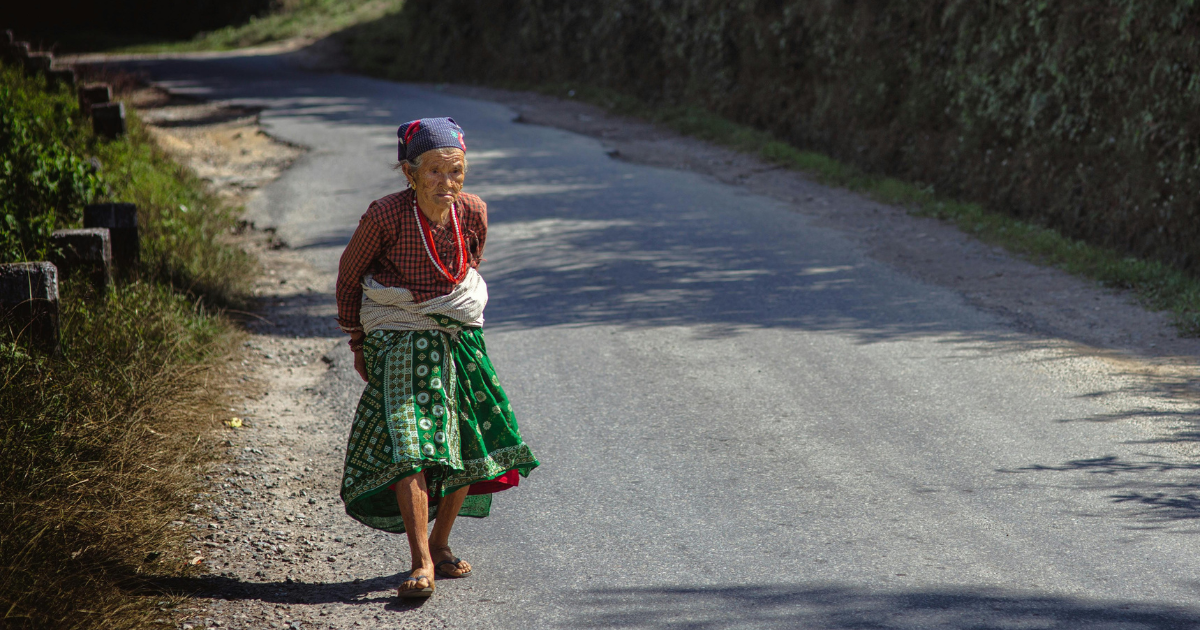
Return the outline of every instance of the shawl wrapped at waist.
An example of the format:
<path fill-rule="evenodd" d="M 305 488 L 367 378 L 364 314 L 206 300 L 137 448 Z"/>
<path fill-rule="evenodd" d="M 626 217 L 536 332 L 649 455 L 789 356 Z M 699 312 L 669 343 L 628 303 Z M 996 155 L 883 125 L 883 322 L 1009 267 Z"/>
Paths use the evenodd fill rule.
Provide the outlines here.
<path fill-rule="evenodd" d="M 449 294 L 417 303 L 409 290 L 398 287 L 386 287 L 378 283 L 369 275 L 363 278 L 363 299 L 360 317 L 364 331 L 370 333 L 376 330 L 451 330 L 439 323 L 434 316 L 445 316 L 470 327 L 481 327 L 484 321 L 483 314 L 488 298 L 486 283 L 473 267 L 465 277 Z"/>

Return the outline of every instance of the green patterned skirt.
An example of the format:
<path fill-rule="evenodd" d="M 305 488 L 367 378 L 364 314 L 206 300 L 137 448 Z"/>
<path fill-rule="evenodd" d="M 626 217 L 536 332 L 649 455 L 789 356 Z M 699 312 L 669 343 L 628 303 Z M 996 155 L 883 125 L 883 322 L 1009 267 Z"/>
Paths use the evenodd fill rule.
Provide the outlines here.
<path fill-rule="evenodd" d="M 348 515 L 372 528 L 399 533 L 405 529 L 391 485 L 403 478 L 425 471 L 431 502 L 461 487 L 494 479 L 516 469 L 524 477 L 539 464 L 529 447 L 523 442 L 511 407 L 488 357 L 481 328 L 462 328 L 456 336 L 438 331 L 404 331 L 376 330 L 366 337 L 363 349 L 369 379 L 358 406 L 347 447 L 341 493 Z M 468 495 L 459 515 L 484 518 L 490 511 L 492 494 Z M 430 504 L 430 519 L 436 518 L 436 504 Z"/>

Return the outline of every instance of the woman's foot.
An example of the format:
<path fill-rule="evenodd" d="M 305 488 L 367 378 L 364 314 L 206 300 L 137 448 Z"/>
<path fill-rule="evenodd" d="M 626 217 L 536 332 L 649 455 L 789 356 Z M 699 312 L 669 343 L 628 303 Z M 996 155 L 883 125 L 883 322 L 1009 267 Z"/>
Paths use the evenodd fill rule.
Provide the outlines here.
<path fill-rule="evenodd" d="M 472 569 L 469 563 L 456 557 L 451 550 L 449 546 L 439 547 L 434 547 L 431 545 L 430 551 L 435 567 L 435 571 L 439 576 L 449 578 L 461 578 L 470 575 Z"/>
<path fill-rule="evenodd" d="M 431 571 L 425 567 L 421 567 L 410 571 L 404 574 L 403 580 L 398 588 L 398 596 L 402 598 L 423 597 L 427 597 L 433 593 L 434 589 L 434 579 Z"/>

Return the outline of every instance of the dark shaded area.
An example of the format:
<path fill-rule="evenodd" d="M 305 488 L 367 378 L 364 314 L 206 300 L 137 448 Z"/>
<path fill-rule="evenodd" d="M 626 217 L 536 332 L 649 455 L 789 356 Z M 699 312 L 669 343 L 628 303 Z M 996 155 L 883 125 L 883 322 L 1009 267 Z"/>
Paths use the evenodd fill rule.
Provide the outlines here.
<path fill-rule="evenodd" d="M 91 0 L 53 0 L 49 2 L 13 2 L 0 20 L 0 28 L 13 29 L 19 39 L 31 41 L 35 48 L 53 48 L 61 52 L 70 52 L 99 50 L 150 42 L 188 39 L 201 32 L 244 22 L 269 10 L 272 5 L 271 0 L 194 0 L 187 2 L 164 2 L 156 0 L 114 0 L 103 2 Z"/>
<path fill-rule="evenodd" d="M 860 587 L 818 584 L 817 585 L 602 589 L 579 594 L 575 603 L 576 614 L 565 626 L 576 628 L 706 629 L 725 628 L 801 628 L 808 630 L 1007 630 L 1015 628 L 1036 628 L 1044 630 L 1105 629 L 1172 630 L 1200 627 L 1200 611 L 1141 602 L 1090 600 L 1058 596 L 979 589 L 920 589 L 872 590 Z"/>

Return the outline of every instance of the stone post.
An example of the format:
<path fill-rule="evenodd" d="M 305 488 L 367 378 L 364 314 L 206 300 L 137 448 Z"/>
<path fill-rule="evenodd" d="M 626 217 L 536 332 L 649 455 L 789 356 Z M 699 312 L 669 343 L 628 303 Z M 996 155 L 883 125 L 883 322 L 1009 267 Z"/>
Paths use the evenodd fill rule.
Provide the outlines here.
<path fill-rule="evenodd" d="M 32 74 L 39 73 L 48 73 L 52 67 L 53 58 L 50 53 L 39 52 L 37 53 L 29 53 L 25 60 L 26 71 Z"/>
<path fill-rule="evenodd" d="M 0 318 L 15 338 L 47 353 L 56 354 L 60 351 L 59 340 L 59 305 L 57 268 L 50 262 L 32 262 L 0 265 Z"/>
<path fill-rule="evenodd" d="M 112 139 L 124 134 L 126 130 L 124 104 L 122 102 L 95 104 L 90 107 L 93 124 L 93 130 L 98 135 Z"/>
<path fill-rule="evenodd" d="M 103 290 L 111 283 L 111 272 L 112 260 L 110 234 L 107 228 L 74 229 L 58 230 L 51 234 L 51 244 L 57 251 L 54 260 L 64 279 L 77 272 L 85 274 L 90 284 L 98 289 Z"/>
<path fill-rule="evenodd" d="M 110 236 L 112 259 L 115 268 L 121 274 L 127 274 L 134 270 L 140 260 L 140 241 L 136 205 L 131 203 L 106 203 L 87 205 L 84 210 L 84 228 L 107 228 Z"/>
<path fill-rule="evenodd" d="M 109 103 L 112 99 L 112 92 L 109 84 L 99 83 L 97 84 L 85 84 L 78 89 L 78 95 L 80 110 L 85 115 L 90 115 L 92 106 L 98 104 Z"/>

